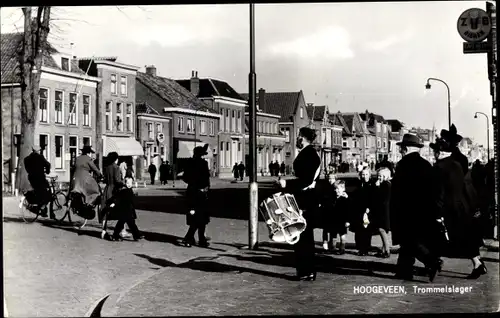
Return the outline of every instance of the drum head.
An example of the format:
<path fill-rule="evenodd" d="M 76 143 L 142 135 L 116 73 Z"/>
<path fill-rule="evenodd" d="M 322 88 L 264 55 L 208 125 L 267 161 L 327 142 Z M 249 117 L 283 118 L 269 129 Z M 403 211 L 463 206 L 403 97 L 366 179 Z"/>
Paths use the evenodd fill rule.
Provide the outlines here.
<path fill-rule="evenodd" d="M 272 233 L 271 239 L 276 242 L 280 242 L 283 243 L 287 242 L 288 237 L 288 241 L 298 236 L 304 231 L 306 227 L 305 223 L 300 222 L 298 223 L 291 224 L 283 228 L 283 231 L 279 230 Z"/>

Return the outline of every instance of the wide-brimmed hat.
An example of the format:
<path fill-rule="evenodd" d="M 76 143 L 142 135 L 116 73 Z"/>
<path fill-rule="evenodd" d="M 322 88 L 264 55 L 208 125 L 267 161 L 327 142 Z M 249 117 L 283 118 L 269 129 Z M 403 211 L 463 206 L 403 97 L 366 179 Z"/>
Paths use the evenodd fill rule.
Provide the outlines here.
<path fill-rule="evenodd" d="M 399 146 L 414 147 L 421 148 L 424 146 L 420 141 L 420 140 L 416 135 L 410 134 L 405 134 L 403 137 L 402 141 L 401 141 L 395 144 Z"/>
<path fill-rule="evenodd" d="M 442 129 L 440 134 L 441 138 L 447 141 L 448 143 L 457 145 L 463 138 L 462 136 L 457 133 L 457 129 L 455 125 L 453 123 L 450 128 L 450 130 Z"/>
<path fill-rule="evenodd" d="M 442 138 L 436 138 L 436 140 L 435 142 L 430 144 L 429 146 L 432 150 L 440 152 L 451 152 L 453 147 L 450 143 Z"/>
<path fill-rule="evenodd" d="M 198 146 L 193 149 L 193 155 L 196 156 L 203 156 L 208 154 L 207 150 L 209 145 L 207 144 L 206 144 L 202 147 L 203 146 Z"/>
<path fill-rule="evenodd" d="M 92 148 L 91 146 L 87 145 L 86 145 L 81 149 L 82 153 L 86 154 L 89 153 L 95 153 L 95 152 Z"/>

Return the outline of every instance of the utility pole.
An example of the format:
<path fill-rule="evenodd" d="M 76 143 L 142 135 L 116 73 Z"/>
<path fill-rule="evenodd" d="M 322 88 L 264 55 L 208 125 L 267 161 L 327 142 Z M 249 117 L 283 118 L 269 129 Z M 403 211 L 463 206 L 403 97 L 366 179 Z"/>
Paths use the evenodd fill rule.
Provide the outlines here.
<path fill-rule="evenodd" d="M 498 95 L 500 92 L 500 87 L 498 73 L 498 54 L 497 39 L 498 41 L 497 32 L 497 27 L 499 22 L 498 3 L 495 7 L 495 24 L 494 33 L 493 52 L 495 68 L 495 73 L 494 80 L 496 91 L 493 88 L 493 98 L 494 106 L 496 110 L 496 115 L 498 116 L 499 107 L 498 102 Z M 499 167 L 500 153 L 500 147 L 499 140 L 497 137 L 496 146 L 495 164 L 496 170 L 496 189 L 497 187 L 496 196 L 496 206 L 495 213 L 497 229 L 496 239 L 498 240 L 498 230 L 500 226 L 500 219 L 498 213 L 498 205 L 500 202 L 500 193 L 499 189 L 500 181 L 500 171 Z M 497 124 L 495 130 L 498 137 L 500 134 L 500 126 L 497 119 Z"/>
<path fill-rule="evenodd" d="M 256 249 L 257 245 L 258 231 L 258 187 L 257 182 L 256 151 L 256 143 L 257 139 L 256 132 L 256 84 L 255 61 L 255 21 L 254 4 L 250 3 L 249 7 L 250 11 L 250 62 L 249 85 L 249 155 L 250 167 L 251 167 L 249 179 L 250 200 L 249 231 L 249 249 Z"/>

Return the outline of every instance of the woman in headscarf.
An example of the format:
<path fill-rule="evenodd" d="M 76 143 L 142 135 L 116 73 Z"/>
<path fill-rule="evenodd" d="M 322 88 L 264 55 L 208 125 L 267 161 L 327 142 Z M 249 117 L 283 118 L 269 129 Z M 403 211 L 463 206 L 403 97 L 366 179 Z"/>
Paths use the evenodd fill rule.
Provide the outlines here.
<path fill-rule="evenodd" d="M 81 149 L 82 153 L 76 160 L 75 165 L 74 182 L 74 186 L 72 192 L 80 193 L 84 196 L 86 204 L 91 205 L 96 204 L 100 194 L 100 189 L 98 183 L 91 173 L 95 173 L 98 177 L 98 178 L 102 177 L 102 174 L 96 166 L 93 161 L 91 155 L 93 153 L 95 153 L 91 146 L 85 146 Z"/>
<path fill-rule="evenodd" d="M 296 264 L 297 276 L 299 280 L 312 281 L 316 280 L 316 271 L 315 266 L 314 223 L 318 217 L 319 209 L 319 203 L 315 187 L 320 171 L 321 159 L 312 144 L 316 138 L 316 130 L 306 127 L 302 127 L 299 131 L 299 135 L 296 142 L 297 148 L 301 150 L 293 163 L 293 168 L 296 179 L 289 180 L 279 179 L 280 187 L 287 189 L 285 191 L 294 195 L 300 209 L 303 210 L 303 216 L 306 220 L 307 224 L 306 229 L 301 233 L 299 241 L 294 245 L 294 249 L 296 258 Z"/>

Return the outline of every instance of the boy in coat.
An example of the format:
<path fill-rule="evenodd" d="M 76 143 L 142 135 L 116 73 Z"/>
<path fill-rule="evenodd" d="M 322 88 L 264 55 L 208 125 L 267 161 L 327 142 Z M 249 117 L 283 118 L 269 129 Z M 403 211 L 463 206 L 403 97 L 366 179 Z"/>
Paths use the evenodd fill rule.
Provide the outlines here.
<path fill-rule="evenodd" d="M 339 255 L 345 254 L 345 246 L 347 230 L 350 225 L 349 220 L 349 213 L 350 205 L 347 193 L 345 191 L 345 182 L 342 180 L 337 180 L 332 183 L 333 193 L 330 193 L 330 201 L 327 206 L 323 206 L 325 215 L 324 222 L 325 226 L 323 237 L 324 241 L 323 248 L 328 251 L 328 244 L 325 245 L 325 233 L 330 235 L 330 246 L 333 250 L 333 241 L 338 235 L 340 239 L 340 243 L 339 250 L 335 253 Z"/>

